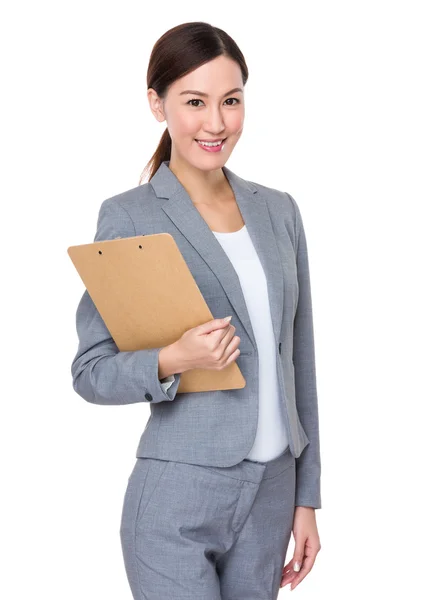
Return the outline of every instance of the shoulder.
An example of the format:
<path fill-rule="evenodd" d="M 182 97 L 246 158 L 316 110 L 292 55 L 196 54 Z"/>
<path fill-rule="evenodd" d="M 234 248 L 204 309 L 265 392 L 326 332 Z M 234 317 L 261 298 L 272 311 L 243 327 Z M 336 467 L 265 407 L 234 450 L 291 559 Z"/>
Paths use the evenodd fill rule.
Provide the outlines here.
<path fill-rule="evenodd" d="M 246 180 L 248 184 L 256 190 L 266 201 L 271 212 L 277 217 L 281 216 L 285 219 L 285 223 L 291 226 L 296 231 L 297 224 L 299 224 L 301 219 L 301 215 L 299 207 L 294 197 L 289 192 L 277 189 L 273 187 L 267 186 L 257 182 Z"/>
<path fill-rule="evenodd" d="M 135 220 L 144 205 L 152 202 L 155 197 L 153 189 L 149 183 L 145 183 L 107 198 L 101 202 L 98 216 L 96 240 L 136 236 Z"/>
<path fill-rule="evenodd" d="M 141 207 L 142 203 L 147 203 L 153 200 L 155 196 L 152 186 L 148 183 L 145 183 L 112 196 L 102 201 L 100 208 L 100 211 L 105 212 L 115 212 L 117 213 L 124 212 L 131 216 L 138 207 Z"/>

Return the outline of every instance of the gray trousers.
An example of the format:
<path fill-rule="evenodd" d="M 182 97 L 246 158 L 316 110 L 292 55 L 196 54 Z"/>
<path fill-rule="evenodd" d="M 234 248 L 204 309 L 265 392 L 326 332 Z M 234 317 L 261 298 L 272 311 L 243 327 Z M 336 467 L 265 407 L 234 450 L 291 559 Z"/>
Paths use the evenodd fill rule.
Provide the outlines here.
<path fill-rule="evenodd" d="M 134 600 L 275 600 L 278 596 L 280 583 L 293 523 L 295 492 L 295 460 L 288 447 L 281 456 L 264 463 L 246 459 L 231 467 L 214 467 L 148 458 L 138 458 L 130 476 L 124 499 L 120 530 L 121 543 L 126 572 Z"/>

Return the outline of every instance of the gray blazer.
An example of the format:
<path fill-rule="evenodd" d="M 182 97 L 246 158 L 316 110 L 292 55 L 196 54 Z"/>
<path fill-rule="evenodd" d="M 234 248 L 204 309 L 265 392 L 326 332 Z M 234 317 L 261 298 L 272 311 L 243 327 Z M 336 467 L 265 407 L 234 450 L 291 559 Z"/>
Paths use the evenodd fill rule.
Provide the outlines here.
<path fill-rule="evenodd" d="M 169 161 L 164 161 L 149 182 L 104 200 L 100 208 L 94 241 L 167 232 L 173 236 L 214 317 L 221 318 L 230 315 L 240 341 L 241 354 L 236 361 L 246 380 L 244 389 L 176 394 L 181 375 L 176 373 L 174 383 L 165 392 L 158 377 L 158 348 L 120 353 L 86 289 L 77 307 L 76 322 L 79 345 L 71 367 L 74 390 L 86 401 L 102 405 L 121 405 L 143 402 L 149 403 L 151 413 L 138 445 L 136 457 L 150 457 L 202 465 L 228 467 L 236 464 L 245 458 L 253 445 L 258 420 L 258 350 L 238 276 L 222 247 L 194 205 L 189 195 L 169 167 Z M 237 203 L 266 275 L 274 333 L 277 346 L 277 367 L 291 453 L 296 459 L 296 505 L 321 508 L 319 427 L 309 263 L 304 228 L 298 205 L 290 194 L 243 179 L 224 166 L 224 172 L 234 192 Z"/>

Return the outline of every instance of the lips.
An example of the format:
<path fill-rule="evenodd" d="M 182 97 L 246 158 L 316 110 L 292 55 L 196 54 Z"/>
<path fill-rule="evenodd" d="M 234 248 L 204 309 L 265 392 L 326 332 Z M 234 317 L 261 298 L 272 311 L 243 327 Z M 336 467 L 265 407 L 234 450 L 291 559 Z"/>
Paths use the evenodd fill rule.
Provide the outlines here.
<path fill-rule="evenodd" d="M 225 141 L 227 138 L 219 139 L 212 140 L 200 139 L 195 138 L 195 141 L 204 142 L 212 143 L 221 142 Z"/>

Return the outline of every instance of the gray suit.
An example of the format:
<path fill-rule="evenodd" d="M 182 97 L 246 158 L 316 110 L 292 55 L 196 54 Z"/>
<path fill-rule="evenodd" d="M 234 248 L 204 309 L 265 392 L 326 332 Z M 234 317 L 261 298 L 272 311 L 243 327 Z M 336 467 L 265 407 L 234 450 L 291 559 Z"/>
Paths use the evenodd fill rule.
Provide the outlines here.
<path fill-rule="evenodd" d="M 71 367 L 74 390 L 88 402 L 109 405 L 149 402 L 151 414 L 138 445 L 136 456 L 216 467 L 230 467 L 245 459 L 253 444 L 258 420 L 258 350 L 238 277 L 223 249 L 194 205 L 185 189 L 164 161 L 150 182 L 107 199 L 101 205 L 94 241 L 167 232 L 173 236 L 214 317 L 221 318 L 230 315 L 239 337 L 241 353 L 236 360 L 247 382 L 243 389 L 183 394 L 176 394 L 181 374 L 175 374 L 175 382 L 164 392 L 158 377 L 158 348 L 120 353 L 86 290 L 78 306 L 76 317 L 79 346 Z M 224 172 L 230 183 L 242 216 L 266 274 L 275 339 L 278 347 L 277 364 L 291 454 L 296 460 L 296 482 L 295 505 L 321 508 L 319 428 L 310 280 L 306 241 L 300 210 L 290 194 L 245 180 L 224 166 Z"/>

